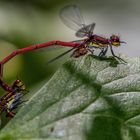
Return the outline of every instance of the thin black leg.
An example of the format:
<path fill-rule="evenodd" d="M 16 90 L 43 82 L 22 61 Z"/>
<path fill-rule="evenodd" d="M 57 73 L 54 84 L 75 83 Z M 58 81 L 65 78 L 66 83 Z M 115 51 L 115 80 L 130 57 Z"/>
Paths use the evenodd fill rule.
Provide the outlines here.
<path fill-rule="evenodd" d="M 104 52 L 104 47 L 99 54 L 98 56 L 103 56 Z"/>
<path fill-rule="evenodd" d="M 109 45 L 110 47 L 110 49 L 113 56 L 118 59 L 125 63 L 128 63 L 119 57 L 117 56 L 116 56 L 114 52 L 111 44 Z"/>
<path fill-rule="evenodd" d="M 102 49 L 102 50 L 99 54 L 99 56 L 105 56 L 108 50 L 108 46 L 104 49 Z"/>
<path fill-rule="evenodd" d="M 108 50 L 108 46 L 107 46 L 104 51 L 103 54 L 103 56 L 105 56 Z"/>
<path fill-rule="evenodd" d="M 88 50 L 93 56 L 94 54 L 94 50 L 92 50 L 88 48 Z"/>

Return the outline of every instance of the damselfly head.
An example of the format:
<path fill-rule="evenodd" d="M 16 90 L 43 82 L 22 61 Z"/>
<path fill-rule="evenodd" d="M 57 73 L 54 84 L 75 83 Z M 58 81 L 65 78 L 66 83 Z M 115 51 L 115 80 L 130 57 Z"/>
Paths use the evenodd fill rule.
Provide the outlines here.
<path fill-rule="evenodd" d="M 121 43 L 120 38 L 120 37 L 116 35 L 112 35 L 111 37 L 110 35 L 110 40 L 112 45 L 118 47 L 119 47 Z"/>
<path fill-rule="evenodd" d="M 25 86 L 23 82 L 21 80 L 17 79 L 18 80 L 15 80 L 13 84 L 13 88 L 19 88 L 21 90 L 26 90 Z"/>

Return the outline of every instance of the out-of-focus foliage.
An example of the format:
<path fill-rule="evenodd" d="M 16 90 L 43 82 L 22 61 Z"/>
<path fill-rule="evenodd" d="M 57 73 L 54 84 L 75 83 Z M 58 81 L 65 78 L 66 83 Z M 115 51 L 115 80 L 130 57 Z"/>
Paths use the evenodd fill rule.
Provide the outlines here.
<path fill-rule="evenodd" d="M 65 0 L 58 0 L 60 1 L 56 0 L 23 0 L 25 1 L 21 0 L 0 0 L 2 2 L 8 4 L 14 4 L 18 6 L 25 6 L 25 8 L 28 7 L 34 8 L 33 7 L 38 9 L 41 10 L 49 11 L 50 10 L 53 8 L 53 9 L 59 5 L 65 2 Z M 69 0 L 66 1 L 68 2 Z"/>

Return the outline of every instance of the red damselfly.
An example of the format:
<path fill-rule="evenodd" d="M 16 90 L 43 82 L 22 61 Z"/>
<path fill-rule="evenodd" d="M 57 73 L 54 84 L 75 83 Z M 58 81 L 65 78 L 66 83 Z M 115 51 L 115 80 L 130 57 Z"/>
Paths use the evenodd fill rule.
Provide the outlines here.
<path fill-rule="evenodd" d="M 113 50 L 113 46 L 116 47 L 122 46 L 121 45 L 121 43 L 126 43 L 123 41 L 121 41 L 119 36 L 114 34 L 112 35 L 108 38 L 94 34 L 93 31 L 95 27 L 96 24 L 94 22 L 88 25 L 85 24 L 84 19 L 81 13 L 79 8 L 75 5 L 67 5 L 69 6 L 65 6 L 60 12 L 60 17 L 64 24 L 68 27 L 76 31 L 76 34 L 75 32 L 76 37 L 82 38 L 84 39 L 73 41 L 74 42 L 79 43 L 79 45 L 65 52 L 60 55 L 49 61 L 47 62 L 49 63 L 54 61 L 66 54 L 72 51 L 73 51 L 72 55 L 70 56 L 74 57 L 78 57 L 87 54 L 89 51 L 92 55 L 93 54 L 95 49 L 99 49 L 100 50 L 99 57 L 104 57 L 106 54 L 108 50 L 109 47 L 111 52 L 113 56 L 113 57 L 119 60 L 124 63 L 126 63 L 126 61 L 115 55 L 115 54 Z"/>
<path fill-rule="evenodd" d="M 105 56 L 107 52 L 109 47 L 110 47 L 111 52 L 114 57 L 120 60 L 125 63 L 126 63 L 124 60 L 117 56 L 115 54 L 113 50 L 113 45 L 114 47 L 118 47 L 122 44 L 120 43 L 126 43 L 123 41 L 121 41 L 119 36 L 117 35 L 111 35 L 110 38 L 107 38 L 94 34 L 93 31 L 95 27 L 95 23 L 94 23 L 87 25 L 86 25 L 82 16 L 79 8 L 75 5 L 70 5 L 65 7 L 60 11 L 60 17 L 64 24 L 74 30 L 76 30 L 76 31 L 75 35 L 78 37 L 83 38 L 85 39 L 81 40 L 82 41 L 80 46 L 73 52 L 73 56 L 75 57 L 79 57 L 82 54 L 86 54 L 89 50 L 92 54 L 94 50 L 95 49 L 99 49 L 101 50 L 99 54 L 99 56 L 103 57 Z"/>
<path fill-rule="evenodd" d="M 27 91 L 22 82 L 23 81 L 17 80 L 10 86 L 7 84 L 2 80 L 3 74 L 3 67 L 5 63 L 6 63 L 14 57 L 19 54 L 22 54 L 27 52 L 55 45 L 71 47 L 71 49 L 65 52 L 51 60 L 48 63 L 52 62 L 70 52 L 73 51 L 71 55 L 71 56 L 76 58 L 86 54 L 89 52 L 93 54 L 95 49 L 99 49 L 100 51 L 99 56 L 103 58 L 106 54 L 108 50 L 108 48 L 110 48 L 112 55 L 117 59 L 125 63 L 126 63 L 124 60 L 114 54 L 113 47 L 119 47 L 121 44 L 126 42 L 121 41 L 119 36 L 115 35 L 111 35 L 110 38 L 107 38 L 94 34 L 93 31 L 95 27 L 95 23 L 92 23 L 88 25 L 86 25 L 79 9 L 76 5 L 71 5 L 63 8 L 60 12 L 60 17 L 64 24 L 71 28 L 72 29 L 76 30 L 75 36 L 76 35 L 77 37 L 84 38 L 83 39 L 75 41 L 65 42 L 57 40 L 30 46 L 16 50 L 6 57 L 1 61 L 0 62 L 0 85 L 4 90 L 8 92 L 8 93 L 1 97 L 0 100 L 0 112 L 6 112 L 8 117 L 13 117 L 15 113 L 14 110 L 22 103 L 21 99 L 22 97 Z"/>

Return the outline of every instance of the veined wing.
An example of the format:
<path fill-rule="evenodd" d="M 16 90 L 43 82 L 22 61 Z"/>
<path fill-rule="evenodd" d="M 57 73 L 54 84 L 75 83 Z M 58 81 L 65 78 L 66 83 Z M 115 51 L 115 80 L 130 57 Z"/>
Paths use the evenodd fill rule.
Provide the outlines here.
<path fill-rule="evenodd" d="M 88 36 L 88 37 L 92 35 L 93 33 L 94 28 L 96 24 L 94 23 L 87 25 L 78 30 L 75 35 L 78 37 L 84 38 L 82 37 Z"/>
<path fill-rule="evenodd" d="M 78 37 L 82 37 L 89 36 L 93 34 L 93 30 L 95 26 L 95 23 L 89 24 L 90 25 L 85 25 L 85 23 L 82 15 L 79 8 L 75 5 L 71 5 L 64 7 L 60 12 L 60 17 L 64 24 L 70 28 L 76 31 L 76 34 L 74 34 Z"/>
<path fill-rule="evenodd" d="M 47 62 L 47 64 L 49 64 L 64 56 L 76 49 L 77 47 L 81 46 L 84 40 L 76 40 L 71 42 L 79 42 L 80 43 L 79 46 L 75 47 L 72 48 L 66 51 L 55 57 Z"/>
<path fill-rule="evenodd" d="M 69 53 L 75 49 L 75 47 L 73 47 L 73 48 L 68 50 L 57 56 L 47 62 L 47 64 L 49 64 L 55 61 Z"/>
<path fill-rule="evenodd" d="M 69 6 L 65 6 L 62 10 L 61 8 L 60 15 L 60 17 L 64 24 L 70 28 L 76 31 L 77 31 L 81 28 L 85 26 L 85 23 L 80 11 L 80 9 L 75 5 L 67 5 Z"/>

